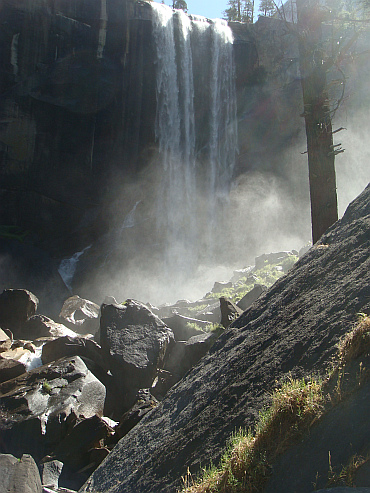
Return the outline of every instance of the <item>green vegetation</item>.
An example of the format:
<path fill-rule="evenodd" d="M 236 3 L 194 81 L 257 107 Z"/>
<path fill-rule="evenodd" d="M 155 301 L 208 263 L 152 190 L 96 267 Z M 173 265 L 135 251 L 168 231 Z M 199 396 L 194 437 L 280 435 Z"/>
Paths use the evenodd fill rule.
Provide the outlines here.
<path fill-rule="evenodd" d="M 269 287 L 272 285 L 281 277 L 297 262 L 298 257 L 293 255 L 284 259 L 283 262 L 271 264 L 266 261 L 264 266 L 260 269 L 254 270 L 250 273 L 249 277 L 242 277 L 234 287 L 224 289 L 218 293 L 210 293 L 205 297 L 211 299 L 213 298 L 218 299 L 223 296 L 231 300 L 235 303 L 237 302 L 253 289 L 255 284 L 261 284 Z"/>
<path fill-rule="evenodd" d="M 52 387 L 49 382 L 45 380 L 42 387 L 45 392 L 49 394 L 51 393 L 52 389 Z"/>
<path fill-rule="evenodd" d="M 288 445 L 308 428 L 312 422 L 322 414 L 323 405 L 322 384 L 312 379 L 308 381 L 290 379 L 272 394 L 272 405 L 262 412 L 254 434 L 250 431 L 241 430 L 232 436 L 231 440 L 218 468 L 212 467 L 204 472 L 202 480 L 194 481 L 189 472 L 183 479 L 185 493 L 232 493 L 241 492 L 250 493 L 261 490 L 270 473 L 270 465 L 277 456 L 286 449 Z"/>
<path fill-rule="evenodd" d="M 200 326 L 195 322 L 187 322 L 186 325 L 187 328 L 205 332 L 218 332 L 222 333 L 225 329 L 219 324 L 214 323 L 210 323 L 202 327 Z"/>
<path fill-rule="evenodd" d="M 312 378 L 299 380 L 289 379 L 285 382 L 272 394 L 271 405 L 261 413 L 254 433 L 249 430 L 240 430 L 232 436 L 218 467 L 213 466 L 203 471 L 203 476 L 199 479 L 194 479 L 189 471 L 183 478 L 183 493 L 250 493 L 262 491 L 265 483 L 269 477 L 274 460 L 307 431 L 325 412 L 342 399 L 345 394 L 342 390 L 343 376 L 346 374 L 348 393 L 363 383 L 370 376 L 364 369 L 360 356 L 370 354 L 370 316 L 360 313 L 360 320 L 339 344 L 337 357 L 334 368 L 325 381 Z M 330 485 L 339 484 L 352 485 L 355 471 L 370 459 L 354 455 L 339 473 L 335 473 L 331 465 L 331 459 L 329 454 L 329 472 L 328 477 Z M 349 367 L 355 363 L 360 372 L 349 371 Z M 356 385 L 352 385 L 355 379 Z"/>

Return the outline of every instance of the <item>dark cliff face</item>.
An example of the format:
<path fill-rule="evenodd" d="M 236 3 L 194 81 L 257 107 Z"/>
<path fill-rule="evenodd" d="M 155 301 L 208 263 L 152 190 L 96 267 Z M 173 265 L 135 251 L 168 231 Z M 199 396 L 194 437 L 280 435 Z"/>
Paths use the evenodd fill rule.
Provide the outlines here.
<path fill-rule="evenodd" d="M 87 208 L 99 204 L 99 200 L 105 191 L 104 184 L 118 166 L 126 172 L 135 173 L 142 164 L 141 154 L 154 142 L 155 90 L 150 23 L 148 19 L 149 6 L 127 1 L 106 1 L 90 0 L 69 2 L 55 1 L 18 2 L 4 1 L 0 10 L 0 22 L 5 28 L 1 30 L 0 81 L 0 112 L 1 200 L 3 204 L 0 221 L 38 230 L 41 235 L 50 234 L 60 235 L 73 230 Z"/>
<path fill-rule="evenodd" d="M 86 220 L 91 224 L 81 244 L 94 239 L 104 231 L 104 219 L 101 206 L 103 199 L 112 200 L 111 182 L 135 180 L 155 155 L 155 114 L 156 110 L 154 49 L 151 28 L 151 8 L 148 3 L 129 0 L 82 0 L 64 1 L 56 0 L 18 1 L 4 0 L 0 9 L 0 40 L 2 48 L 0 55 L 0 224 L 13 224 L 33 232 L 49 247 L 64 253 L 63 244 L 68 244 L 72 252 L 80 246 L 74 231 L 90 209 L 100 221 Z M 235 34 L 234 53 L 236 64 L 240 152 L 237 173 L 254 168 L 262 161 L 256 140 L 262 131 L 265 140 L 264 151 L 271 154 L 271 148 L 281 145 L 281 133 L 274 118 L 281 112 L 282 101 L 266 93 L 266 70 L 260 67 L 267 61 L 255 42 L 268 27 L 250 27 L 236 23 L 231 26 Z M 198 94 L 196 102 L 198 125 L 202 127 L 202 94 Z M 292 138 L 291 125 L 285 135 Z"/>

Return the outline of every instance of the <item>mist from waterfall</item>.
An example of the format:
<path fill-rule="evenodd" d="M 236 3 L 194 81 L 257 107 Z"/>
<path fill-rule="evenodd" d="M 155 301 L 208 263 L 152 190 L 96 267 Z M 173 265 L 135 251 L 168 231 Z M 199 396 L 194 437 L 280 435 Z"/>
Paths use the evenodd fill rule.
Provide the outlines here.
<path fill-rule="evenodd" d="M 227 23 L 219 19 L 211 21 L 201 17 L 190 17 L 181 10 L 174 11 L 166 6 L 153 2 L 153 35 L 156 47 L 157 107 L 155 132 L 158 145 L 158 164 L 163 168 L 157 198 L 157 226 L 159 233 L 165 237 L 165 264 L 168 271 L 189 272 L 189 265 L 196 266 L 201 257 L 212 256 L 217 239 L 216 223 L 222 222 L 233 173 L 237 144 L 236 102 L 233 57 L 232 49 L 233 37 Z M 199 119 L 200 107 L 203 112 Z"/>

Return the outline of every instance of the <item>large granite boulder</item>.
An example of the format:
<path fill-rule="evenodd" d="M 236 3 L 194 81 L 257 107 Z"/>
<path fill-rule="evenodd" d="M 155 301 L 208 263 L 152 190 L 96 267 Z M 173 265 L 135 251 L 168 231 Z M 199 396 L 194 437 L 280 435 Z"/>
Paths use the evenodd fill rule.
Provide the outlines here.
<path fill-rule="evenodd" d="M 0 443 L 0 452 L 9 452 L 17 456 L 23 453 L 29 453 L 38 461 L 58 443 L 66 432 L 66 421 L 70 415 L 89 417 L 97 414 L 102 416 L 106 392 L 103 384 L 93 376 L 84 363 L 79 357 L 69 357 L 32 370 L 16 378 L 0 384 L 0 404 L 2 411 L 0 418 L 0 428 L 2 439 Z"/>
<path fill-rule="evenodd" d="M 44 315 L 34 315 L 25 322 L 22 328 L 22 338 L 32 340 L 39 338 L 50 337 L 61 337 L 69 335 L 70 336 L 77 336 L 77 333 L 68 328 L 64 325 L 57 322 Z"/>
<path fill-rule="evenodd" d="M 5 381 L 10 380 L 19 376 L 26 372 L 25 365 L 17 360 L 9 359 L 5 358 L 0 360 L 0 383 Z"/>
<path fill-rule="evenodd" d="M 96 363 L 103 369 L 108 369 L 108 365 L 104 358 L 101 347 L 93 340 L 81 337 L 75 337 L 65 336 L 46 342 L 42 348 L 42 362 L 46 364 L 64 357 L 77 356 L 88 358 Z"/>
<path fill-rule="evenodd" d="M 12 492 L 17 493 L 41 493 L 43 492 L 39 470 L 32 456 L 25 454 L 19 459 L 10 454 L 0 454 L 0 479 L 1 477 L 0 492 L 4 493 Z"/>
<path fill-rule="evenodd" d="M 85 299 L 80 298 L 77 294 L 68 298 L 64 303 L 59 316 L 62 323 L 74 331 L 81 334 L 91 333 L 95 333 L 98 329 L 99 324 L 98 320 L 100 312 L 100 307 L 95 303 Z"/>
<path fill-rule="evenodd" d="M 156 375 L 157 369 L 163 367 L 167 349 L 174 340 L 173 332 L 142 303 L 132 300 L 127 300 L 124 305 L 101 305 L 100 340 L 102 349 L 112 373 L 116 380 L 118 386 L 121 390 L 121 395 L 117 395 L 117 402 L 122 397 L 122 410 L 128 410 L 134 402 L 138 389 L 151 387 L 153 381 Z"/>
<path fill-rule="evenodd" d="M 32 316 L 35 315 L 39 301 L 32 293 L 24 289 L 5 289 L 0 296 L 0 327 L 11 330 L 15 338 L 22 338 L 21 330 L 26 321 Z"/>
<path fill-rule="evenodd" d="M 331 363 L 338 341 L 351 327 L 359 312 L 370 313 L 370 185 L 348 208 L 343 218 L 330 228 L 315 246 L 301 258 L 285 276 L 280 279 L 231 325 L 196 366 L 171 390 L 161 404 L 132 429 L 117 445 L 101 466 L 96 470 L 80 491 L 85 492 L 104 491 L 134 493 L 141 491 L 148 493 L 171 493 L 181 486 L 181 478 L 189 467 L 192 475 L 211 463 L 216 465 L 228 440 L 236 429 L 253 427 L 263 407 L 268 404 L 271 393 L 278 381 L 291 375 L 295 379 L 314 373 L 324 373 Z"/>

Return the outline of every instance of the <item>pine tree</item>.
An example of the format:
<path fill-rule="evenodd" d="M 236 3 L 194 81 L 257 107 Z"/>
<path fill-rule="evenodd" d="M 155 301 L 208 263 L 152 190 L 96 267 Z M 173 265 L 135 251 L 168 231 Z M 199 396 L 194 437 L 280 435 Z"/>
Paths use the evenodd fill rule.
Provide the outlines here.
<path fill-rule="evenodd" d="M 229 8 L 224 11 L 224 13 L 226 20 L 231 21 L 249 22 L 253 22 L 254 12 L 254 0 L 228 0 Z"/>
<path fill-rule="evenodd" d="M 260 11 L 262 15 L 268 17 L 272 17 L 276 12 L 276 8 L 274 0 L 261 0 L 260 5 L 259 11 Z"/>

